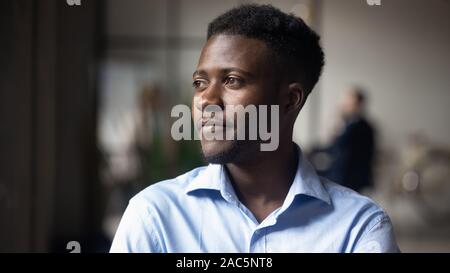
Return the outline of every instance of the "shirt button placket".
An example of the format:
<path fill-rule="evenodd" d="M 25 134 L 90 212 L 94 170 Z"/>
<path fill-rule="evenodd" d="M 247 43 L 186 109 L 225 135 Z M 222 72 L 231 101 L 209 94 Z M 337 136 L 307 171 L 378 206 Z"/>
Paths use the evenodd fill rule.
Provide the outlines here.
<path fill-rule="evenodd" d="M 250 252 L 265 252 L 264 239 L 263 241 L 264 232 L 262 229 L 258 229 L 254 231 L 251 241 L 250 250 Z"/>

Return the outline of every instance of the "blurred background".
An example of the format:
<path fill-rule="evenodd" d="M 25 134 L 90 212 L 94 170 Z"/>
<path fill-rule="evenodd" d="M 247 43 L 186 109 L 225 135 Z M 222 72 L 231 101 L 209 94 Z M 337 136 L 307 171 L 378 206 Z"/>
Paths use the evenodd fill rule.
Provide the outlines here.
<path fill-rule="evenodd" d="M 192 95 L 191 76 L 196 66 L 208 23 L 219 14 L 236 5 L 250 1 L 224 0 L 2 0 L 0 7 L 0 252 L 67 252 L 68 241 L 79 241 L 82 252 L 107 252 L 121 216 L 130 198 L 148 185 L 177 175 L 203 164 L 196 141 L 174 142 L 170 136 L 170 109 L 177 104 L 189 104 Z M 285 0 L 281 1 L 251 1 L 270 4 L 300 16 L 321 35 L 327 62 L 322 77 L 296 122 L 294 139 L 311 158 L 317 168 L 325 174 L 337 160 L 335 156 L 355 148 L 340 145 L 362 117 L 371 134 L 355 134 L 357 139 L 370 139 L 367 161 L 371 166 L 366 183 L 355 189 L 374 198 L 391 216 L 400 248 L 405 252 L 450 252 L 450 50 L 450 0 L 380 0 L 381 5 L 370 5 L 364 0 Z M 348 99 L 355 89 L 362 95 L 364 101 Z"/>

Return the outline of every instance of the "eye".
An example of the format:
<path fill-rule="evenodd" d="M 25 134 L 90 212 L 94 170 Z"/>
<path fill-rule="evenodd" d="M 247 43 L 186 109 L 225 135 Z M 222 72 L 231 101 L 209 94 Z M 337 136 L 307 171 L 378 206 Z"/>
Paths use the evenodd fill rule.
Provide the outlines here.
<path fill-rule="evenodd" d="M 229 87 L 233 89 L 237 89 L 242 87 L 243 83 L 243 80 L 237 77 L 233 76 L 228 76 L 225 80 L 225 84 Z"/>
<path fill-rule="evenodd" d="M 194 89 L 201 90 L 206 88 L 207 86 L 207 81 L 202 79 L 197 79 L 193 81 L 192 85 Z"/>

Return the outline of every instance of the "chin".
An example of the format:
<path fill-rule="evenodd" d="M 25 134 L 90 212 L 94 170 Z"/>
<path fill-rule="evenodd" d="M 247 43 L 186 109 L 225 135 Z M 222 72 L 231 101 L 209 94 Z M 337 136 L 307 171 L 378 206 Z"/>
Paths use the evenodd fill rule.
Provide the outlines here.
<path fill-rule="evenodd" d="M 247 141 L 228 140 L 224 141 L 201 141 L 202 149 L 202 153 L 204 158 L 206 162 L 215 164 L 242 163 L 248 161 L 254 160 L 259 152 L 260 143 L 257 141 Z"/>
<path fill-rule="evenodd" d="M 201 142 L 203 156 L 206 162 L 214 164 L 223 164 L 232 163 L 238 161 L 241 150 L 241 144 L 237 141 L 224 140 L 222 141 L 205 141 L 207 140 Z"/>

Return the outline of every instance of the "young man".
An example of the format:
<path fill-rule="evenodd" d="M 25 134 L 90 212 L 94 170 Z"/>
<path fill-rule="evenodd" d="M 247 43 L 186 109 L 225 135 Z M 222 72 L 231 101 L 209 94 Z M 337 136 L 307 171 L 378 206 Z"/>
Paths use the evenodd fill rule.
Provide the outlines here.
<path fill-rule="evenodd" d="M 219 140 L 201 139 L 202 151 L 210 166 L 198 168 L 176 178 L 158 183 L 147 188 L 133 198 L 124 214 L 111 247 L 112 252 L 398 252 L 390 221 L 386 213 L 369 199 L 353 191 L 319 177 L 292 140 L 293 125 L 309 94 L 318 80 L 324 63 L 324 58 L 318 36 L 299 18 L 283 13 L 271 6 L 243 5 L 229 11 L 215 19 L 208 27 L 207 41 L 203 48 L 193 79 L 195 93 L 192 107 L 194 120 L 200 130 L 227 131 L 228 121 L 235 119 L 226 114 L 229 106 L 270 105 L 279 105 L 278 129 L 279 145 L 274 151 L 261 151 L 262 140 Z M 219 106 L 224 112 L 225 126 L 212 129 L 207 123 L 213 116 L 204 114 L 204 109 L 212 105 Z"/>

